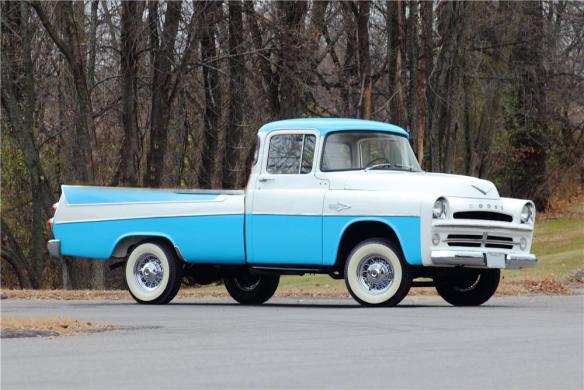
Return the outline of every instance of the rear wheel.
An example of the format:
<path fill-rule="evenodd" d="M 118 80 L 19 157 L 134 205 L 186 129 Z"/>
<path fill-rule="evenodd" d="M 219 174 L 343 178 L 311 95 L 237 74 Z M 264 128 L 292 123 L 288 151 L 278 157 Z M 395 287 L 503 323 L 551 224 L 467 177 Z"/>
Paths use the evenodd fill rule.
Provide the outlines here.
<path fill-rule="evenodd" d="M 370 239 L 358 244 L 351 252 L 345 264 L 345 283 L 352 297 L 361 304 L 367 306 L 395 306 L 408 294 L 411 284 L 410 270 L 401 253 L 392 243 L 381 239 Z"/>
<path fill-rule="evenodd" d="M 129 256 L 125 266 L 125 276 L 128 289 L 133 298 L 139 303 L 144 304 L 165 304 L 171 301 L 179 291 L 183 274 L 183 270 L 174 253 L 168 246 L 162 243 L 145 242 L 140 244 L 133 249 Z"/>
<path fill-rule="evenodd" d="M 435 282 L 436 289 L 440 296 L 449 303 L 455 306 L 477 306 L 482 304 L 489 300 L 495 293 L 499 284 L 500 278 L 500 269 L 461 269 L 459 270 L 454 270 L 446 276 L 437 279 Z"/>
<path fill-rule="evenodd" d="M 239 303 L 251 305 L 256 304 L 261 304 L 267 301 L 274 295 L 279 283 L 279 275 L 255 275 L 247 273 L 244 273 L 234 276 L 224 278 L 224 283 L 227 290 L 231 297 Z"/>

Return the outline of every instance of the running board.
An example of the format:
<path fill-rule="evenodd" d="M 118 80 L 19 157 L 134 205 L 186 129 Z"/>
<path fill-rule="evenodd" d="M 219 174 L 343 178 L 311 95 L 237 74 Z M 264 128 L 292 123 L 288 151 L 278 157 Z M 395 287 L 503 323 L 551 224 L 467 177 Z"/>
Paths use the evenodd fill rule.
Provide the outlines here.
<path fill-rule="evenodd" d="M 314 267 L 291 266 L 267 265 L 251 265 L 249 270 L 261 273 L 275 273 L 293 275 L 303 275 L 307 273 L 322 274 L 328 274 L 334 270 L 332 268 Z"/>

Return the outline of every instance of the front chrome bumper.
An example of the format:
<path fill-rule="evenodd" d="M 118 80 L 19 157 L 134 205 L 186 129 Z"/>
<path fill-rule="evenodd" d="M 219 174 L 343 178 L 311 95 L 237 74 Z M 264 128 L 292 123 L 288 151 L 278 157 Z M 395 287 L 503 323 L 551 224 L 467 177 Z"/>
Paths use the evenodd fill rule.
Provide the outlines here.
<path fill-rule="evenodd" d="M 440 266 L 463 266 L 477 268 L 500 268 L 513 269 L 530 268 L 535 266 L 537 262 L 537 257 L 533 254 L 497 254 L 471 251 L 445 250 L 433 250 L 431 253 L 431 258 L 433 265 Z"/>
<path fill-rule="evenodd" d="M 55 257 L 61 257 L 60 250 L 60 240 L 56 240 L 54 239 L 48 241 L 47 246 L 50 256 Z"/>

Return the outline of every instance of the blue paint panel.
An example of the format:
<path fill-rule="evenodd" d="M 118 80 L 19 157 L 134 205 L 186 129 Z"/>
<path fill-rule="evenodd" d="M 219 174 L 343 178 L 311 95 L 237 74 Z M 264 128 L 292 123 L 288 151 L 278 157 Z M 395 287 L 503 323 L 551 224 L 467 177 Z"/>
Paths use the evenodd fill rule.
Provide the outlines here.
<path fill-rule="evenodd" d="M 340 241 L 345 230 L 353 223 L 361 221 L 376 221 L 384 223 L 393 229 L 399 239 L 406 261 L 412 265 L 422 265 L 420 237 L 420 221 L 419 217 L 406 217 L 398 216 L 378 217 L 330 216 L 323 219 L 323 265 L 333 265 L 336 261 L 337 253 Z"/>
<path fill-rule="evenodd" d="M 251 214 L 247 216 L 247 232 L 252 233 L 247 236 L 247 246 L 248 262 L 254 264 L 287 264 L 318 265 L 322 264 L 322 216 L 268 215 Z"/>
<path fill-rule="evenodd" d="M 67 200 L 67 203 L 72 205 L 81 204 L 97 204 L 120 203 L 145 202 L 201 201 L 213 200 L 219 196 L 219 193 L 202 193 L 180 192 L 172 190 L 139 189 L 125 188 L 100 187 L 64 186 L 62 188 Z"/>
<path fill-rule="evenodd" d="M 266 124 L 260 128 L 259 132 L 270 132 L 274 130 L 278 130 L 287 129 L 291 130 L 306 129 L 316 129 L 323 135 L 337 131 L 341 131 L 362 130 L 387 132 L 399 135 L 408 138 L 409 136 L 405 130 L 398 126 L 386 123 L 375 121 L 355 119 L 337 118 L 304 118 L 302 119 L 293 119 L 271 122 Z"/>
<path fill-rule="evenodd" d="M 196 262 L 220 264 L 243 264 L 245 260 L 243 237 L 244 215 L 223 215 L 221 216 L 203 216 L 160 218 L 134 219 L 106 221 L 54 224 L 53 229 L 55 238 L 61 241 L 61 254 L 66 255 L 102 259 L 110 258 L 118 241 L 127 236 L 156 236 L 168 238 L 174 245 L 178 246 L 185 260 L 192 262 Z"/>

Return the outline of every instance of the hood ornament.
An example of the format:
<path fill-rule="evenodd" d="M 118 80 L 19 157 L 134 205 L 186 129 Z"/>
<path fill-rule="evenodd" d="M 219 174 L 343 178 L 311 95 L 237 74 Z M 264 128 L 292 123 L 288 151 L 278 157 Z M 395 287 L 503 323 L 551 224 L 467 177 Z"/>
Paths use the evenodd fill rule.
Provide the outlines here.
<path fill-rule="evenodd" d="M 489 193 L 491 189 L 489 189 L 486 191 L 477 186 L 473 185 L 470 185 L 474 188 L 480 192 L 484 195 L 487 195 L 488 191 Z"/>

